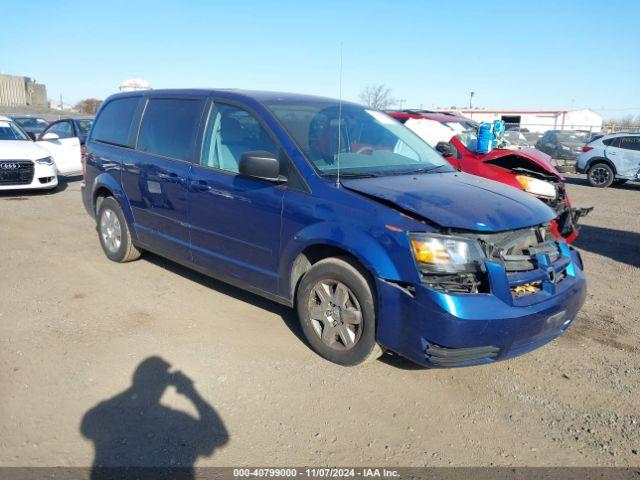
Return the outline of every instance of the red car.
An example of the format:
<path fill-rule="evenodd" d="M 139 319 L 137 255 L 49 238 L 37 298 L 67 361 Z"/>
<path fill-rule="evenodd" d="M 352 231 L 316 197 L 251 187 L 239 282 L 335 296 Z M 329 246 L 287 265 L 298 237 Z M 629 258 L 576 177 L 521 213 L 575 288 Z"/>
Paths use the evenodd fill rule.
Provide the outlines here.
<path fill-rule="evenodd" d="M 565 189 L 564 179 L 551 162 L 551 157 L 533 148 L 520 149 L 516 147 L 510 148 L 507 141 L 502 148 L 497 148 L 485 154 L 475 152 L 478 124 L 470 119 L 449 114 L 415 110 L 387 111 L 386 113 L 404 124 L 429 144 L 443 154 L 454 167 L 462 171 L 506 184 L 530 193 L 546 203 L 557 212 L 558 216 L 551 226 L 555 237 L 561 237 L 570 243 L 578 236 L 577 222 L 580 217 L 586 215 L 591 209 L 573 209 Z"/>

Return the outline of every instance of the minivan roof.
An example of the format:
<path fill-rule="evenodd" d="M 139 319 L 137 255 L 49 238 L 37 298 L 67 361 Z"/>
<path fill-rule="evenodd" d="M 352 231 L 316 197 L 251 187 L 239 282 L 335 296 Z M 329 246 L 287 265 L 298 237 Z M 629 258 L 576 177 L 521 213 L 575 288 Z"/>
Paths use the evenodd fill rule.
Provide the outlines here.
<path fill-rule="evenodd" d="M 292 102 L 297 103 L 301 102 L 332 103 L 338 102 L 338 100 L 333 98 L 303 94 L 280 92 L 233 89 L 154 89 L 149 90 L 129 92 L 125 92 L 112 95 L 107 100 L 121 97 L 142 96 L 169 95 L 182 95 L 186 96 L 193 95 L 205 96 L 219 95 L 228 99 L 246 100 L 248 99 L 256 101 L 260 103 L 283 103 Z M 343 104 L 358 105 L 353 102 L 343 101 Z"/>

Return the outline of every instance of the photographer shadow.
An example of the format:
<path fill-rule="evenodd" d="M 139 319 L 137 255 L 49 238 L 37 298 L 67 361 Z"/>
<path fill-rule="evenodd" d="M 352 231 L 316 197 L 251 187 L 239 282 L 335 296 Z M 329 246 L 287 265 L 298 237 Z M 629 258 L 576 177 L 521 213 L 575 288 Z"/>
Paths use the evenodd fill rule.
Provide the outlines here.
<path fill-rule="evenodd" d="M 98 404 L 85 414 L 80 427 L 82 435 L 94 442 L 95 456 L 91 473 L 91 480 L 103 480 L 117 478 L 162 479 L 166 478 L 185 480 L 194 479 L 193 465 L 199 456 L 210 457 L 215 450 L 228 442 L 229 436 L 224 424 L 214 409 L 197 392 L 190 378 L 180 372 L 169 372 L 170 364 L 159 357 L 148 357 L 134 371 L 132 386 L 113 397 Z M 186 413 L 160 404 L 161 397 L 169 386 L 174 386 L 178 392 L 191 401 L 198 413 L 198 419 Z"/>

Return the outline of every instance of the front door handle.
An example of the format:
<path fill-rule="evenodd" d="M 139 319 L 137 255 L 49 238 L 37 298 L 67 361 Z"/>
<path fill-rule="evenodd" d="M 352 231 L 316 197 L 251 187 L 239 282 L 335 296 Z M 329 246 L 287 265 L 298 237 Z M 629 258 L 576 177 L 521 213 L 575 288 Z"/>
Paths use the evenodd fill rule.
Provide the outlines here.
<path fill-rule="evenodd" d="M 203 192 L 209 191 L 213 188 L 205 181 L 203 180 L 192 180 L 191 182 L 191 186 L 194 191 L 198 191 Z"/>
<path fill-rule="evenodd" d="M 163 174 L 162 172 L 157 174 L 158 178 L 163 179 L 161 180 L 175 181 L 180 178 L 178 174 L 174 172 L 164 173 Z"/>

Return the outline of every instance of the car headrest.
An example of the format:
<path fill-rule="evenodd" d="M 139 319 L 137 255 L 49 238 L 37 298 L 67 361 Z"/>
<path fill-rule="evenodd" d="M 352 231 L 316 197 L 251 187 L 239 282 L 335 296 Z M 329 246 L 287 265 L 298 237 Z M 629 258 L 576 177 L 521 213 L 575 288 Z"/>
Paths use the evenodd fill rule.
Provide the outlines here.
<path fill-rule="evenodd" d="M 233 118 L 227 117 L 223 117 L 222 120 L 220 133 L 222 142 L 226 144 L 233 143 L 240 143 L 244 140 L 245 136 L 241 123 L 237 120 Z"/>

